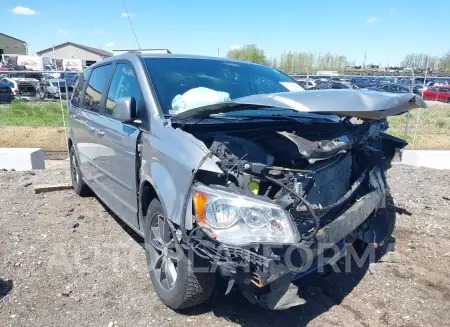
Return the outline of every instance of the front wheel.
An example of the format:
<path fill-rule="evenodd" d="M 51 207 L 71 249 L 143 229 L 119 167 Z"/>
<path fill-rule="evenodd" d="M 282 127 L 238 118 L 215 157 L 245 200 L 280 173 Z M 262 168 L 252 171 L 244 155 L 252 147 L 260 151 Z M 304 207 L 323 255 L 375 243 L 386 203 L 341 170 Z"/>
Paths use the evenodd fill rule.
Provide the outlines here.
<path fill-rule="evenodd" d="M 210 271 L 210 264 L 194 255 L 187 255 L 177 239 L 175 233 L 173 226 L 169 220 L 165 217 L 161 204 L 158 199 L 154 199 L 150 204 L 146 215 L 145 232 L 145 246 L 147 263 L 151 280 L 155 290 L 162 302 L 172 309 L 183 309 L 200 304 L 208 300 L 214 289 L 216 275 Z"/>

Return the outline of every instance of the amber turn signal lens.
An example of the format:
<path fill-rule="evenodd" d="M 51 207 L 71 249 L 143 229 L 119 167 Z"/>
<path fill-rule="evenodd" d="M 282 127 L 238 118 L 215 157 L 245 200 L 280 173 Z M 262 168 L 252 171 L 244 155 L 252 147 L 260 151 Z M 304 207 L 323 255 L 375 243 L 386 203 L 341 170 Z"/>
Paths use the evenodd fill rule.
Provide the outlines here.
<path fill-rule="evenodd" d="M 204 193 L 197 191 L 195 191 L 193 199 L 194 205 L 194 212 L 199 224 L 201 225 L 205 225 L 206 223 L 206 206 L 208 199 L 207 195 Z"/>

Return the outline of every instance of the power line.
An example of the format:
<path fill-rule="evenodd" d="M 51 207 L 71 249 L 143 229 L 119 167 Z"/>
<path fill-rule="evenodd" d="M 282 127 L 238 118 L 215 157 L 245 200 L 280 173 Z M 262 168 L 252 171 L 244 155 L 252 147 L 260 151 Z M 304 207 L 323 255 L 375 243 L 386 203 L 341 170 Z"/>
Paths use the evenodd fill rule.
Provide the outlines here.
<path fill-rule="evenodd" d="M 140 45 L 136 34 L 132 23 L 131 18 L 129 14 L 126 6 L 124 0 L 121 0 L 125 10 L 125 12 L 129 21 L 135 39 L 139 50 L 141 50 L 141 46 Z"/>

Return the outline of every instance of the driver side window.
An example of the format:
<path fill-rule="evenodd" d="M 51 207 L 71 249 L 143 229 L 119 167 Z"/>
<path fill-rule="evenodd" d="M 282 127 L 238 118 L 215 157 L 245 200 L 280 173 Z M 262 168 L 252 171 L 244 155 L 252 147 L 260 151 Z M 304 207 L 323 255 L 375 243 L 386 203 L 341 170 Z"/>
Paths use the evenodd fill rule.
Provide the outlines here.
<path fill-rule="evenodd" d="M 137 114 L 139 118 L 140 107 L 143 105 L 143 100 L 138 82 L 130 65 L 125 63 L 119 63 L 116 67 L 113 78 L 111 83 L 106 102 L 106 115 L 116 118 L 115 107 L 115 100 L 125 97 L 132 97 L 136 100 L 137 110 Z"/>

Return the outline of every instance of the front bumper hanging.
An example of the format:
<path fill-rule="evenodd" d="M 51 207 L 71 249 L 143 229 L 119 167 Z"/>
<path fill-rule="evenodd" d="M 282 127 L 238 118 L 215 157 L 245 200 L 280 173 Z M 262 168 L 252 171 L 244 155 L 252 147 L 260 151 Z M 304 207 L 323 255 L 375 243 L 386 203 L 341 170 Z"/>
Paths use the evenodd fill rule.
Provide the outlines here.
<path fill-rule="evenodd" d="M 344 212 L 331 222 L 319 229 L 314 238 L 308 241 L 303 241 L 293 246 L 297 249 L 307 249 L 310 254 L 306 260 L 302 260 L 302 264 L 295 266 L 295 271 L 287 263 L 284 254 L 277 251 L 269 251 L 263 255 L 247 249 L 221 244 L 221 249 L 231 264 L 222 264 L 222 268 L 231 270 L 230 285 L 239 285 L 245 296 L 253 302 L 259 303 L 263 306 L 271 309 L 280 310 L 304 303 L 304 299 L 297 297 L 298 290 L 292 281 L 299 279 L 315 271 L 322 266 L 335 262 L 346 253 L 346 245 L 345 240 L 350 234 L 354 235 L 360 226 L 379 209 L 386 206 L 385 200 L 387 191 L 383 173 L 381 167 L 375 167 L 368 174 L 368 184 L 370 191 L 360 198 Z M 334 251 L 331 258 L 327 256 L 326 251 L 332 247 Z M 387 236 L 378 235 L 382 238 Z M 233 262 L 238 264 L 233 266 Z M 288 248 L 285 253 L 289 252 Z"/>

